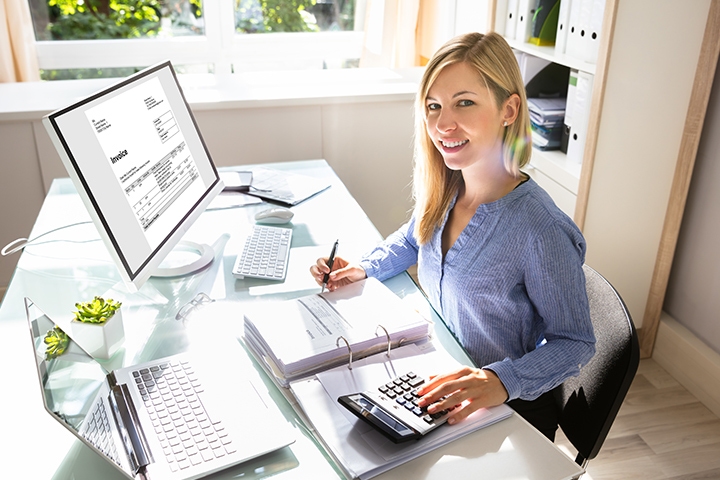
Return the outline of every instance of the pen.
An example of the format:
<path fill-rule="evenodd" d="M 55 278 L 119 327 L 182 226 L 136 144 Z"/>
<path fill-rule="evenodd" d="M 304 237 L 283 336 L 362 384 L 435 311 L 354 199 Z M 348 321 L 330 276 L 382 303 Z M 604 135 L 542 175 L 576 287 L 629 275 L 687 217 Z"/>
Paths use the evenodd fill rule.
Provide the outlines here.
<path fill-rule="evenodd" d="M 329 258 L 327 262 L 328 267 L 332 272 L 332 269 L 336 253 L 338 245 L 338 240 L 336 240 L 331 251 Z M 321 293 L 323 293 L 329 280 L 329 273 L 324 275 Z"/>

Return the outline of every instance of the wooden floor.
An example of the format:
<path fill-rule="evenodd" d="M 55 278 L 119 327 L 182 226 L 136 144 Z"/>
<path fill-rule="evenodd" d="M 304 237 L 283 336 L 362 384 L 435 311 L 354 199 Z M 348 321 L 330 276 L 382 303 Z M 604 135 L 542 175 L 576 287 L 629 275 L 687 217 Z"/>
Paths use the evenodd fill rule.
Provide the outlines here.
<path fill-rule="evenodd" d="M 720 419 L 716 416 L 651 359 L 641 360 L 636 377 L 606 440 L 598 456 L 590 462 L 582 480 L 619 479 L 648 479 L 699 480 L 720 479 Z M 560 431 L 555 443 L 571 457 L 575 458 L 575 451 Z"/>

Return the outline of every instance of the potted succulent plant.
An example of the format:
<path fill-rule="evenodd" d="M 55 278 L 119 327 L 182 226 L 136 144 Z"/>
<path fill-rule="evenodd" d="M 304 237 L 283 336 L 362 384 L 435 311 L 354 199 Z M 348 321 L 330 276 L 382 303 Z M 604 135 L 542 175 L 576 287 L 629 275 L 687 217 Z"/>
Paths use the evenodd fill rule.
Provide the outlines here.
<path fill-rule="evenodd" d="M 71 323 L 73 338 L 82 347 L 92 355 L 98 358 L 110 358 L 121 345 L 124 338 L 124 331 L 120 307 L 123 303 L 97 296 L 91 301 L 74 304 L 77 309 L 75 316 Z"/>

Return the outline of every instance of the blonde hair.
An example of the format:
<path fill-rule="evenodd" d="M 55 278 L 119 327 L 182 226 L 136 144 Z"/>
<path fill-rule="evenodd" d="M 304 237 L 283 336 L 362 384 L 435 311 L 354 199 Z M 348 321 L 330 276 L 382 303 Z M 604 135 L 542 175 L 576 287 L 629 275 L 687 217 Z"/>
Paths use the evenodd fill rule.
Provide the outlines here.
<path fill-rule="evenodd" d="M 440 227 L 449 206 L 463 181 L 461 171 L 453 171 L 446 167 L 441 154 L 433 143 L 427 132 L 427 112 L 426 101 L 429 89 L 443 70 L 450 65 L 464 62 L 475 68 L 495 98 L 498 108 L 514 93 L 521 98 L 516 120 L 504 129 L 502 154 L 505 169 L 515 177 L 519 177 L 521 168 L 529 162 L 531 153 L 530 124 L 524 85 L 515 55 L 505 40 L 499 34 L 492 32 L 488 34 L 470 33 L 452 39 L 440 48 L 426 66 L 415 101 L 415 132 L 413 194 L 415 201 L 415 215 L 417 219 L 414 232 L 419 244 L 429 242 L 436 228 Z"/>

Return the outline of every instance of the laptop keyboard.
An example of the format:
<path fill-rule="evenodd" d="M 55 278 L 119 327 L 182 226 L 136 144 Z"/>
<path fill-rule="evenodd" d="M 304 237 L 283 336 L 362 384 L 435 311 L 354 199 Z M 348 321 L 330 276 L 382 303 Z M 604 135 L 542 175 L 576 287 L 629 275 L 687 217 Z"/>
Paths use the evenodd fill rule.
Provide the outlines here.
<path fill-rule="evenodd" d="M 97 399 L 91 413 L 87 417 L 85 428 L 83 432 L 84 438 L 114 461 L 118 465 L 120 465 L 118 454 L 114 443 L 112 440 L 112 434 L 106 411 L 102 402 Z"/>
<path fill-rule="evenodd" d="M 201 396 L 204 391 L 190 364 L 185 361 L 172 361 L 132 372 L 136 386 L 143 399 L 170 468 L 173 472 L 216 459 L 235 452 L 235 447 L 221 421 L 210 416 L 202 403 Z"/>
<path fill-rule="evenodd" d="M 237 258 L 232 271 L 233 275 L 238 278 L 247 277 L 274 280 L 285 280 L 292 235 L 292 230 L 288 228 L 260 225 L 254 225 L 252 234 L 247 239 L 243 251 Z"/>

